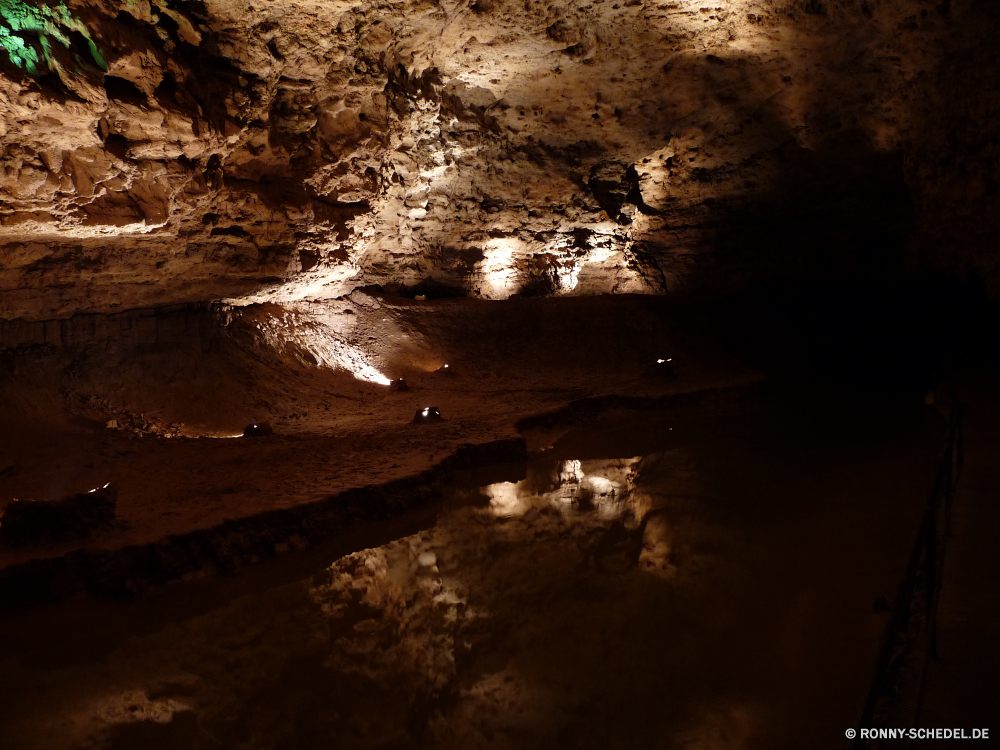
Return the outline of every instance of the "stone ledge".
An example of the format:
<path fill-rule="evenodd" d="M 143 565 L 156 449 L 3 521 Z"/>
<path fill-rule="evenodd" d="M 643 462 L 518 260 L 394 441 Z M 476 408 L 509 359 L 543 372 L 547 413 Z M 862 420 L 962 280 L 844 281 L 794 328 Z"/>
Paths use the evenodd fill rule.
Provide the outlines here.
<path fill-rule="evenodd" d="M 389 518 L 432 501 L 443 483 L 460 470 L 525 460 L 528 452 L 523 437 L 478 444 L 466 444 L 433 467 L 411 476 L 381 484 L 349 489 L 322 500 L 227 521 L 209 528 L 170 536 L 155 542 L 112 549 L 82 548 L 60 556 L 12 565 L 0 572 L 0 612 L 54 602 L 84 593 L 111 598 L 127 598 L 145 589 L 200 574 L 227 573 L 291 549 L 302 549 L 328 538 L 352 524 Z"/>

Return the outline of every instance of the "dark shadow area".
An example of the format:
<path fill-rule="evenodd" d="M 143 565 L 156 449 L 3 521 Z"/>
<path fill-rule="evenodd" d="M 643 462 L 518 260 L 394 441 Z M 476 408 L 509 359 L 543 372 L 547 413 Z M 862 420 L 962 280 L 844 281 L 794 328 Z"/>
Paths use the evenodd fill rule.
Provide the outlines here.
<path fill-rule="evenodd" d="M 145 95 L 133 82 L 126 79 L 109 75 L 104 76 L 104 86 L 109 98 L 136 104 L 145 104 L 147 100 Z"/>
<path fill-rule="evenodd" d="M 721 334 L 746 361 L 774 378 L 820 380 L 872 398 L 915 402 L 963 364 L 997 361 L 1000 330 L 1000 309 L 987 296 L 981 280 L 961 281 L 927 272 L 848 282 L 813 283 L 807 286 L 762 289 L 714 306 L 715 316 Z"/>
<path fill-rule="evenodd" d="M 250 96 L 259 98 L 263 93 L 263 82 L 253 72 L 244 70 L 225 57 L 213 33 L 204 33 L 201 45 L 193 47 L 179 31 L 177 22 L 166 14 L 160 14 L 155 24 L 144 22 L 125 12 L 120 12 L 113 22 L 106 23 L 106 33 L 115 37 L 132 49 L 160 50 L 164 45 L 163 34 L 171 45 L 170 57 L 178 64 L 178 70 L 192 71 L 181 78 L 174 72 L 168 71 L 153 95 L 161 102 L 175 105 L 181 112 L 190 113 L 199 112 L 215 131 L 223 132 L 230 117 L 225 102 L 236 90 L 246 90 Z M 135 92 L 122 85 L 129 83 L 112 81 L 109 96 L 129 101 Z M 201 3 L 186 3 L 183 12 L 204 30 Z M 115 77 L 106 75 L 105 84 L 111 79 Z M 142 95 L 142 104 L 147 98 Z"/>
<path fill-rule="evenodd" d="M 389 287 L 388 291 L 396 296 L 412 299 L 419 296 L 430 300 L 435 299 L 449 299 L 465 297 L 469 294 L 465 289 L 431 278 L 426 278 L 413 285 L 401 285 L 397 287 Z"/>
<path fill-rule="evenodd" d="M 234 237 L 251 241 L 254 241 L 254 237 L 251 233 L 239 226 L 230 226 L 228 227 L 216 227 L 210 230 L 210 236 L 214 237 L 219 236 L 227 236 Z"/>

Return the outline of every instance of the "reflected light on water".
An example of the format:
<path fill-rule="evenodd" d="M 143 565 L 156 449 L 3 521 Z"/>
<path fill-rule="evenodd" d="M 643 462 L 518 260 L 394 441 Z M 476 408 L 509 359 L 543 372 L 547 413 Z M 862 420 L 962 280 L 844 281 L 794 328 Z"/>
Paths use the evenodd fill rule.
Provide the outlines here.
<path fill-rule="evenodd" d="M 519 495 L 517 483 L 509 482 L 502 482 L 485 487 L 485 492 L 490 498 L 490 512 L 499 517 L 510 517 L 522 515 L 531 505 Z"/>
<path fill-rule="evenodd" d="M 584 477 L 581 467 L 581 462 L 578 460 L 568 460 L 563 463 L 560 472 L 560 479 L 563 484 L 568 482 L 579 483 Z"/>
<path fill-rule="evenodd" d="M 568 460 L 561 463 L 552 478 L 552 486 L 542 489 L 533 486 L 530 480 L 496 483 L 483 488 L 490 501 L 489 510 L 495 517 L 514 517 L 523 515 L 533 508 L 553 507 L 565 512 L 573 513 L 581 509 L 595 510 L 599 517 L 610 518 L 621 515 L 623 501 L 632 487 L 632 466 L 641 459 L 636 457 L 625 459 L 583 461 L 579 460 Z"/>

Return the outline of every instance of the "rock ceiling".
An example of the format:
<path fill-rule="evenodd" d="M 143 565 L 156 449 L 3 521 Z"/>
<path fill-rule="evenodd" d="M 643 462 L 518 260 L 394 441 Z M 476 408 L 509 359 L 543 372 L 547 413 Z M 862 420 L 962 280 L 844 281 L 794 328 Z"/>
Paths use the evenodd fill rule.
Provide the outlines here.
<path fill-rule="evenodd" d="M 501 298 L 515 294 L 724 293 L 764 279 L 801 280 L 869 264 L 928 263 L 981 274 L 996 292 L 994 252 L 1000 214 L 996 134 L 1000 102 L 995 46 L 997 12 L 991 3 L 906 0 L 719 0 L 469 1 L 207 0 L 0 0 L 0 233 L 0 317 L 38 320 L 202 300 L 246 302 L 337 298 L 365 286 Z"/>

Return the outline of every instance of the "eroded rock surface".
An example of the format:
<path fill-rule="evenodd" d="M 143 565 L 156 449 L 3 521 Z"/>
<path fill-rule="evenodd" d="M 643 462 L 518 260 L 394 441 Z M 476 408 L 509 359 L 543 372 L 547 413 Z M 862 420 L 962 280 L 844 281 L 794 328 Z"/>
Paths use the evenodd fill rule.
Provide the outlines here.
<path fill-rule="evenodd" d="M 490 297 L 635 291 L 726 292 L 766 278 L 798 280 L 879 264 L 943 265 L 984 276 L 995 291 L 996 179 L 997 66 L 992 52 L 997 10 L 987 2 L 734 0 L 716 5 L 688 0 L 573 4 L 505 1 L 298 2 L 251 0 L 69 0 L 65 3 L 4 0 L 0 29 L 0 161 L 0 317 L 36 320 L 203 300 L 255 301 L 333 298 L 371 284 Z"/>

